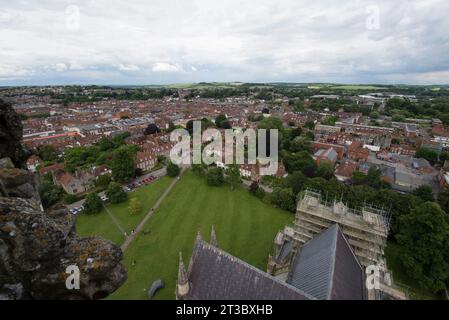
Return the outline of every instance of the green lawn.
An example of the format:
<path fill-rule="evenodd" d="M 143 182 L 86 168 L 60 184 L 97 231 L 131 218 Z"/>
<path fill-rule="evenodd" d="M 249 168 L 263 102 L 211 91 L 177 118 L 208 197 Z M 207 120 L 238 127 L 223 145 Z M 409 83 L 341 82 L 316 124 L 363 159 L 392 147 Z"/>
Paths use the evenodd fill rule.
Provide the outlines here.
<path fill-rule="evenodd" d="M 156 294 L 155 299 L 174 299 L 175 286 L 178 267 L 178 252 L 182 251 L 185 263 L 188 263 L 197 232 L 199 229 L 206 240 L 209 241 L 211 224 L 215 224 L 219 246 L 234 255 L 265 271 L 268 256 L 273 244 L 273 240 L 277 231 L 294 220 L 293 214 L 273 208 L 267 205 L 251 195 L 247 190 L 241 189 L 231 192 L 227 186 L 219 187 L 210 187 L 206 185 L 205 181 L 190 172 L 186 172 L 182 178 L 164 201 L 160 208 L 145 226 L 146 234 L 141 233 L 130 246 L 125 253 L 124 263 L 128 271 L 128 281 L 109 299 L 146 299 L 146 290 L 154 280 L 161 279 L 165 280 L 165 288 Z M 133 267 L 132 261 L 137 261 Z"/>
<path fill-rule="evenodd" d="M 387 259 L 387 263 L 388 267 L 393 273 L 393 279 L 396 284 L 407 287 L 410 299 L 419 300 L 434 300 L 439 298 L 430 292 L 426 289 L 421 287 L 417 284 L 415 280 L 411 279 L 405 272 L 404 268 L 401 263 L 399 257 L 399 253 L 400 249 L 399 245 L 390 241 L 387 246 L 385 250 L 385 255 Z"/>
<path fill-rule="evenodd" d="M 146 186 L 139 188 L 128 194 L 128 201 L 120 204 L 110 204 L 107 206 L 109 210 L 117 219 L 125 230 L 130 233 L 137 225 L 162 194 L 169 184 L 172 178 L 164 177 Z M 107 212 L 103 209 L 99 214 L 89 215 L 81 214 L 77 216 L 77 233 L 83 237 L 97 235 L 114 242 L 120 244 L 124 241 L 124 237 L 113 222 Z M 142 204 L 142 213 L 135 215 L 131 215 L 128 209 L 129 199 L 133 197 L 138 198 Z"/>

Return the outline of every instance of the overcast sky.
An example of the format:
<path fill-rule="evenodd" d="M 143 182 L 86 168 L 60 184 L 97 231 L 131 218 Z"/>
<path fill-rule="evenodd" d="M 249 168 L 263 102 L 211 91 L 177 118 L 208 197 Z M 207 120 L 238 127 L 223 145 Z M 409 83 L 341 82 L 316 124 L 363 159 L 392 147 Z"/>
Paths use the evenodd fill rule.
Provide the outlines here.
<path fill-rule="evenodd" d="M 276 0 L 256 0 L 130 0 L 126 1 L 104 0 L 13 0 L 0 0 L 0 85 L 39 84 L 155 84 L 210 81 L 383 83 L 440 84 L 449 82 L 449 0 L 383 0 L 379 1 L 361 0 Z"/>

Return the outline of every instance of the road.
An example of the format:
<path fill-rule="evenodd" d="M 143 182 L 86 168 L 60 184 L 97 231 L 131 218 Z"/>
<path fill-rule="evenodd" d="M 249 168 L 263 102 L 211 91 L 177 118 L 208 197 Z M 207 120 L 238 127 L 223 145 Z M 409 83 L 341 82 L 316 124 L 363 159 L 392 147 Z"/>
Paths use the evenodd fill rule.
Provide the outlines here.
<path fill-rule="evenodd" d="M 127 183 L 127 185 L 138 182 L 151 176 L 153 176 L 157 178 L 160 178 L 166 175 L 166 169 L 165 167 L 152 172 L 148 173 L 141 176 Z M 78 208 L 82 205 L 83 205 L 85 200 L 83 199 L 81 200 L 66 206 L 70 210 L 74 208 Z M 106 193 L 103 191 L 97 194 L 101 197 Z"/>
<path fill-rule="evenodd" d="M 143 229 L 146 223 L 150 218 L 156 211 L 175 185 L 181 178 L 185 170 L 186 169 L 183 169 L 178 177 L 173 180 L 169 186 L 157 201 L 156 203 L 149 211 L 139 224 L 134 230 L 134 232 L 127 237 L 125 241 L 122 245 L 121 248 L 124 253 L 125 251 L 131 243 Z"/>

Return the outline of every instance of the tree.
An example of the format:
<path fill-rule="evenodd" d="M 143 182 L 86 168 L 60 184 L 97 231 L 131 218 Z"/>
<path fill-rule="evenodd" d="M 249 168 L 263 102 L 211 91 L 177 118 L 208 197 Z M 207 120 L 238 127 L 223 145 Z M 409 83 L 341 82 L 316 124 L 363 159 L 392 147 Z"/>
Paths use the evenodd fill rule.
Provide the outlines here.
<path fill-rule="evenodd" d="M 296 197 L 292 189 L 290 188 L 275 188 L 272 193 L 270 197 L 271 199 L 271 203 L 278 207 L 288 211 L 295 212 L 296 208 Z"/>
<path fill-rule="evenodd" d="M 308 137 L 304 136 L 297 136 L 299 137 L 295 137 L 290 143 L 290 147 L 289 150 L 293 152 L 308 151 L 310 150 L 311 142 L 311 141 Z"/>
<path fill-rule="evenodd" d="M 105 188 L 110 184 L 111 180 L 111 176 L 108 174 L 105 174 L 98 176 L 95 182 L 95 185 L 100 188 Z"/>
<path fill-rule="evenodd" d="M 305 123 L 305 125 L 304 126 L 309 129 L 312 130 L 315 128 L 315 123 L 313 121 L 309 120 Z"/>
<path fill-rule="evenodd" d="M 335 125 L 335 124 L 338 119 L 338 118 L 334 116 L 330 116 L 325 118 L 320 122 L 324 125 L 331 125 L 331 126 Z"/>
<path fill-rule="evenodd" d="M 87 195 L 85 199 L 83 212 L 87 214 L 92 214 L 99 213 L 102 209 L 102 202 L 99 196 L 95 192 Z"/>
<path fill-rule="evenodd" d="M 365 181 L 368 185 L 374 188 L 379 188 L 380 184 L 381 173 L 380 169 L 379 169 L 375 167 L 370 167 L 366 176 Z"/>
<path fill-rule="evenodd" d="M 120 147 L 113 152 L 112 164 L 111 167 L 112 171 L 112 175 L 115 181 L 122 183 L 126 182 L 133 178 L 135 174 L 135 150 L 126 145 Z"/>
<path fill-rule="evenodd" d="M 202 176 L 206 173 L 207 169 L 207 166 L 203 163 L 199 164 L 192 164 L 192 171 L 197 174 L 197 175 Z"/>
<path fill-rule="evenodd" d="M 168 162 L 170 163 L 167 166 L 167 175 L 170 177 L 175 177 L 179 175 L 180 171 L 180 167 L 172 162 Z"/>
<path fill-rule="evenodd" d="M 283 161 L 286 168 L 287 172 L 292 173 L 290 172 L 300 171 L 304 174 L 309 177 L 313 177 L 315 174 L 317 166 L 314 160 L 311 156 L 307 151 L 300 151 L 302 152 L 289 154 L 285 157 Z"/>
<path fill-rule="evenodd" d="M 303 188 L 304 184 L 305 183 L 307 179 L 302 172 L 297 171 L 292 174 L 288 175 L 285 180 L 287 186 L 293 190 L 294 194 L 298 194 Z"/>
<path fill-rule="evenodd" d="M 265 197 L 265 191 L 260 187 L 258 182 L 257 181 L 253 181 L 250 186 L 249 189 L 250 193 L 256 196 L 257 198 L 262 199 Z"/>
<path fill-rule="evenodd" d="M 42 179 L 39 185 L 38 191 L 40 195 L 43 207 L 47 208 L 53 205 L 62 199 L 63 195 L 63 189 L 53 184 L 53 183 L 50 177 L 50 179 L 43 178 L 45 179 Z"/>
<path fill-rule="evenodd" d="M 430 202 L 434 201 L 433 192 L 432 187 L 428 185 L 422 185 L 413 191 L 413 195 L 414 195 L 420 198 L 424 201 L 426 202 Z"/>
<path fill-rule="evenodd" d="M 140 201 L 137 198 L 133 197 L 132 199 L 131 197 L 130 203 L 128 207 L 129 211 L 130 209 L 130 214 L 132 214 L 132 215 L 140 213 L 142 209 L 142 205 Z"/>
<path fill-rule="evenodd" d="M 438 202 L 443 210 L 447 213 L 449 213 L 449 189 L 447 188 L 438 194 Z"/>
<path fill-rule="evenodd" d="M 163 155 L 158 155 L 157 158 L 158 163 L 165 163 L 167 159 L 167 157 Z"/>
<path fill-rule="evenodd" d="M 45 161 L 51 161 L 49 162 L 56 161 L 57 159 L 57 155 L 56 150 L 54 146 L 49 144 L 50 145 L 45 145 L 39 148 L 39 156 Z"/>
<path fill-rule="evenodd" d="M 170 121 L 168 125 L 168 127 L 166 131 L 169 132 L 171 132 L 175 130 L 176 128 L 176 127 L 173 122 Z"/>
<path fill-rule="evenodd" d="M 269 118 L 265 118 L 258 123 L 258 129 L 267 129 L 267 130 L 271 129 L 275 129 L 282 130 L 283 126 L 282 125 L 282 120 L 276 117 L 267 117 Z"/>
<path fill-rule="evenodd" d="M 224 178 L 222 169 L 218 168 L 213 168 L 209 170 L 206 177 L 207 183 L 212 186 L 219 186 L 223 184 L 224 182 Z"/>
<path fill-rule="evenodd" d="M 421 284 L 435 292 L 445 289 L 449 276 L 449 217 L 436 203 L 430 202 L 426 202 L 415 208 L 408 214 L 400 218 L 400 231 L 397 237 L 399 243 L 402 247 L 400 254 L 400 258 L 402 263 L 406 269 L 407 274 Z"/>
<path fill-rule="evenodd" d="M 238 186 L 241 182 L 240 172 L 237 165 L 234 164 L 229 166 L 228 167 L 226 170 L 226 182 L 230 185 L 231 191 L 233 191 L 237 185 Z"/>
<path fill-rule="evenodd" d="M 316 170 L 316 175 L 323 178 L 328 179 L 332 178 L 334 173 L 334 166 L 332 162 L 328 161 L 322 161 L 318 167 L 317 172 Z"/>
<path fill-rule="evenodd" d="M 123 202 L 127 200 L 127 195 L 120 184 L 116 182 L 111 182 L 108 187 L 106 191 L 106 194 L 110 201 L 110 202 L 115 204 Z"/>
<path fill-rule="evenodd" d="M 422 148 L 418 149 L 415 155 L 416 158 L 423 158 L 429 161 L 434 162 L 438 161 L 438 156 L 439 158 L 438 152 L 435 151 L 424 147 L 420 147 Z"/>
<path fill-rule="evenodd" d="M 363 173 L 359 171 L 354 171 L 352 175 L 352 183 L 356 185 L 361 185 L 365 183 L 366 179 L 366 175 Z"/>
<path fill-rule="evenodd" d="M 157 126 L 156 124 L 152 123 L 151 124 L 150 123 L 144 131 L 144 134 L 147 135 L 151 135 L 157 133 L 161 132 L 160 131 L 160 130 Z"/>
<path fill-rule="evenodd" d="M 65 204 L 73 204 L 73 203 L 78 201 L 80 199 L 75 195 L 69 194 L 65 194 L 63 198 Z"/>

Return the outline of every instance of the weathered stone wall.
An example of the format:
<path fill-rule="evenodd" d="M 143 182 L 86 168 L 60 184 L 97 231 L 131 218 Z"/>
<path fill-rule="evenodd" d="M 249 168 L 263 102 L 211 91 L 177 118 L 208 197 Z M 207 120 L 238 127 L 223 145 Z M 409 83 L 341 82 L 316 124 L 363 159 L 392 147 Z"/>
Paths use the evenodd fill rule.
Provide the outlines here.
<path fill-rule="evenodd" d="M 23 169 L 27 152 L 23 150 L 20 144 L 22 126 L 13 122 L 19 119 L 12 108 L 0 101 L 0 271 L 0 300 L 5 299 L 96 299 L 105 297 L 121 286 L 127 278 L 127 272 L 120 262 L 123 256 L 120 247 L 99 237 L 78 238 L 76 234 L 75 219 L 68 211 L 65 206 L 55 207 L 45 212 L 42 208 L 33 174 Z M 80 269 L 80 290 L 68 290 L 65 283 L 68 276 L 66 267 L 74 264 Z"/>

